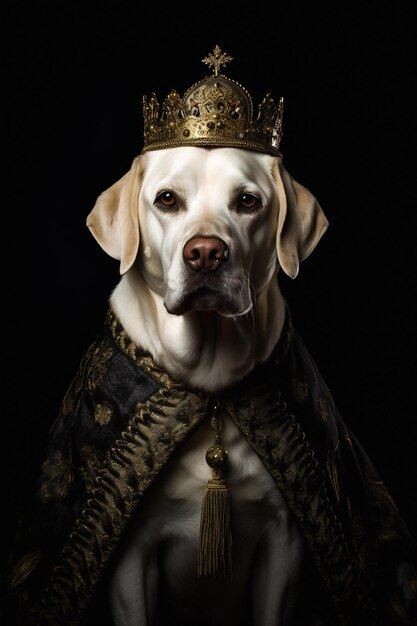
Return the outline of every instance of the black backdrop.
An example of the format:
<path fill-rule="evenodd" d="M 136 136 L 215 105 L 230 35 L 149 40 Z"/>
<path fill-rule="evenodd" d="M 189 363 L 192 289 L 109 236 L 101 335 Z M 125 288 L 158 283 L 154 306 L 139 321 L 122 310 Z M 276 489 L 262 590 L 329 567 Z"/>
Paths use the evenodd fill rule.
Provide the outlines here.
<path fill-rule="evenodd" d="M 172 87 L 182 92 L 208 72 L 199 60 L 218 44 L 234 58 L 225 73 L 247 86 L 257 103 L 268 92 L 285 98 L 283 149 L 287 170 L 318 197 L 331 226 L 312 255 L 302 265 L 297 280 L 279 278 L 298 330 L 317 363 L 341 413 L 367 449 L 414 534 L 417 527 L 415 480 L 417 474 L 415 412 L 415 181 L 415 101 L 411 91 L 414 80 L 414 16 L 404 3 L 358 3 L 358 7 L 333 3 L 328 7 L 292 2 L 263 5 L 218 4 L 164 8 L 131 2 L 25 2 L 5 4 L 6 57 L 10 80 L 5 93 L 7 142 L 3 243 L 6 250 L 3 277 L 3 356 L 5 365 L 2 428 L 4 471 L 3 547 L 9 551 L 16 521 L 33 485 L 41 460 L 46 437 L 80 358 L 102 324 L 109 294 L 119 279 L 117 262 L 105 255 L 85 227 L 85 220 L 98 194 L 122 176 L 141 147 L 142 123 L 141 98 L 154 90 L 163 98 Z"/>

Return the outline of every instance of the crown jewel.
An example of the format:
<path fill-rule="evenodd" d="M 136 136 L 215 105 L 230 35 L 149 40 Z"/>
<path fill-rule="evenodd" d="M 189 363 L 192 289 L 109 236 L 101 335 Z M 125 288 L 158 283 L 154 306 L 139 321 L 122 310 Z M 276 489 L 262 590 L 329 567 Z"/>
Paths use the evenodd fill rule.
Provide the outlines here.
<path fill-rule="evenodd" d="M 283 98 L 276 105 L 271 95 L 267 94 L 258 108 L 257 118 L 253 120 L 253 104 L 249 92 L 237 82 L 219 73 L 221 67 L 234 58 L 222 52 L 218 45 L 213 51 L 201 61 L 213 69 L 213 75 L 207 77 L 190 87 L 182 98 L 174 89 L 169 93 L 161 108 L 155 94 L 143 98 L 144 128 L 144 143 L 143 152 L 157 149 L 187 146 L 241 147 L 280 156 L 279 146 L 282 134 Z"/>

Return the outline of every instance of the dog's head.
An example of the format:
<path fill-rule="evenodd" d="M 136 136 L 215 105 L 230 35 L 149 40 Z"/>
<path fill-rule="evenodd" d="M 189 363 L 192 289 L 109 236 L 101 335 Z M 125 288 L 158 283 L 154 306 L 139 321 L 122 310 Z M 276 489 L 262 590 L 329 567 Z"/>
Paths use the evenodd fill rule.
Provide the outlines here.
<path fill-rule="evenodd" d="M 180 315 L 192 310 L 213 310 L 225 316 L 240 316 L 250 311 L 258 295 L 274 278 L 280 267 L 293 279 L 298 275 L 299 263 L 312 252 L 329 223 L 314 196 L 290 176 L 279 157 L 239 148 L 180 147 L 153 151 L 135 158 L 129 173 L 100 195 L 87 220 L 88 226 L 99 243 L 108 254 L 120 261 L 120 270 L 123 275 L 136 262 L 149 287 L 161 296 L 169 313 Z"/>

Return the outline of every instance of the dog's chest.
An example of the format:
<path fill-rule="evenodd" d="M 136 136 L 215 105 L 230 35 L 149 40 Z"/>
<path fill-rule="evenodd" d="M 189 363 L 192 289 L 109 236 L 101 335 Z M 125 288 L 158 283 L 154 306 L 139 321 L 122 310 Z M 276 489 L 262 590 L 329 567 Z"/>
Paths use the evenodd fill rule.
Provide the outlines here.
<path fill-rule="evenodd" d="M 231 419 L 223 419 L 221 440 L 230 454 L 225 475 L 230 494 L 233 543 L 233 581 L 225 583 L 197 577 L 197 557 L 202 500 L 207 482 L 213 473 L 205 461 L 206 450 L 213 444 L 213 434 L 209 423 L 204 423 L 177 454 L 161 475 L 144 502 L 133 525 L 131 537 L 115 569 L 115 588 L 125 595 L 143 593 L 147 612 L 151 612 L 152 598 L 148 588 L 141 589 L 142 581 L 154 578 L 156 588 L 164 590 L 164 600 L 185 618 L 197 614 L 207 603 L 207 597 L 211 597 L 210 605 L 215 612 L 212 617 L 219 624 L 246 624 L 248 591 L 260 554 L 274 536 L 282 546 L 296 544 L 298 554 L 301 538 L 286 504 L 272 478 Z M 133 584 L 126 584 L 130 576 Z"/>
<path fill-rule="evenodd" d="M 206 451 L 213 443 L 213 433 L 208 423 L 204 423 L 179 453 L 176 459 L 169 465 L 150 498 L 150 507 L 145 515 L 147 519 L 158 517 L 161 523 L 160 533 L 162 539 L 177 538 L 187 533 L 196 543 L 198 538 L 202 500 L 207 483 L 213 474 L 205 459 Z M 233 422 L 229 419 L 223 421 L 221 440 L 229 455 L 228 461 L 224 475 L 230 494 L 233 530 L 238 533 L 243 532 L 246 525 L 250 526 L 250 533 L 256 532 L 262 523 L 275 519 L 277 523 L 286 510 L 286 506 L 273 480 L 264 467 L 259 458 L 249 445 Z"/>
<path fill-rule="evenodd" d="M 206 451 L 213 443 L 213 433 L 208 422 L 205 422 L 177 454 L 165 470 L 150 494 L 143 512 L 142 523 L 154 526 L 155 520 L 159 521 L 158 534 L 162 540 L 177 539 L 186 534 L 196 542 L 198 538 L 202 500 L 207 483 L 213 474 L 205 459 Z M 223 419 L 221 442 L 228 451 L 228 462 L 224 474 L 230 495 L 234 531 L 240 533 L 249 524 L 251 535 L 263 523 L 280 523 L 282 517 L 287 514 L 287 507 L 273 480 L 257 455 L 252 449 L 231 419 Z"/>

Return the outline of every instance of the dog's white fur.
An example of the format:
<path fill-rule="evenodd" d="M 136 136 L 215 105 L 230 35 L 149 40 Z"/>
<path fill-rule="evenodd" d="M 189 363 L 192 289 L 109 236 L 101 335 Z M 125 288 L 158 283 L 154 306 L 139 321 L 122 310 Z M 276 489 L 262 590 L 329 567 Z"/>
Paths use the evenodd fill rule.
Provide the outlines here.
<path fill-rule="evenodd" d="M 245 149 L 184 147 L 149 152 L 134 159 L 130 172 L 100 195 L 86 222 L 103 249 L 119 261 L 123 277 L 111 295 L 111 306 L 130 337 L 172 375 L 190 385 L 214 394 L 245 376 L 257 364 L 266 360 L 280 337 L 286 308 L 276 276 L 280 268 L 295 279 L 301 261 L 310 254 L 329 224 L 314 196 L 291 177 L 279 158 Z M 283 500 L 267 471 L 234 424 L 225 420 L 222 437 L 230 455 L 228 479 L 234 520 L 234 582 L 222 583 L 196 578 L 196 555 L 202 494 L 211 472 L 204 459 L 212 438 L 208 424 L 203 424 L 161 476 L 139 512 L 133 533 L 116 565 L 110 592 L 116 626 L 151 625 L 161 579 L 183 623 L 230 625 L 247 623 L 248 615 L 244 599 L 252 597 L 252 622 L 258 626 L 284 626 L 289 623 L 296 596 L 303 541 Z M 195 278 L 182 257 L 185 243 L 196 236 L 217 236 L 228 246 L 229 258 L 209 277 L 212 296 L 208 305 L 195 294 Z M 238 200 L 244 193 L 256 196 L 260 202 L 254 210 L 242 210 Z M 156 199 L 164 191 L 171 191 L 178 200 L 173 210 L 163 207 Z"/>

